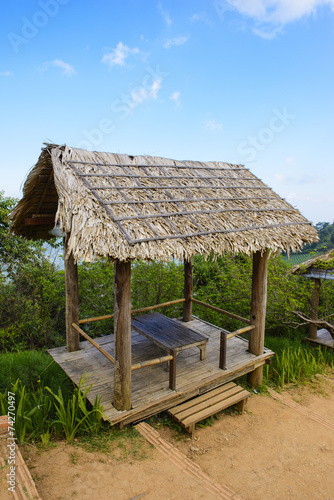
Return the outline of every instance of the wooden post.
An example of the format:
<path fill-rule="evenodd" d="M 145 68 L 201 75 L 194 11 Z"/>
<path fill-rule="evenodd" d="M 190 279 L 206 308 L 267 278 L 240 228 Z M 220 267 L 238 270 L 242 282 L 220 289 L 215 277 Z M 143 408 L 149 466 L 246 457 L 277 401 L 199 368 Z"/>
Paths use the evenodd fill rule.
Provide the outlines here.
<path fill-rule="evenodd" d="M 264 349 L 265 327 L 266 312 L 267 290 L 267 279 L 268 253 L 266 250 L 262 256 L 260 251 L 253 254 L 253 267 L 252 288 L 251 311 L 251 323 L 256 328 L 252 331 L 249 342 L 249 352 L 258 356 L 263 354 Z M 261 385 L 263 378 L 263 365 L 248 374 L 248 383 L 253 386 Z"/>
<path fill-rule="evenodd" d="M 318 320 L 318 312 L 320 292 L 321 280 L 317 278 L 312 278 L 313 284 L 314 284 L 311 297 L 311 301 L 310 316 L 312 320 Z M 318 327 L 314 324 L 310 324 L 309 327 L 309 338 L 312 339 L 317 339 L 317 333 Z"/>
<path fill-rule="evenodd" d="M 79 337 L 79 333 L 72 327 L 72 323 L 78 324 L 79 316 L 79 306 L 78 283 L 78 275 L 77 264 L 75 264 L 73 254 L 67 256 L 68 244 L 68 235 L 64 239 L 64 256 L 65 278 L 66 311 L 66 338 L 67 350 L 70 352 L 75 351 L 80 349 Z"/>
<path fill-rule="evenodd" d="M 193 286 L 193 259 L 191 256 L 188 260 L 184 259 L 184 295 L 185 301 L 183 305 L 183 321 L 188 322 L 192 320 L 192 308 Z"/>
<path fill-rule="evenodd" d="M 131 262 L 125 262 L 116 260 L 114 267 L 114 326 L 115 348 L 114 383 L 114 399 L 113 404 L 117 410 L 131 410 L 131 310 Z"/>

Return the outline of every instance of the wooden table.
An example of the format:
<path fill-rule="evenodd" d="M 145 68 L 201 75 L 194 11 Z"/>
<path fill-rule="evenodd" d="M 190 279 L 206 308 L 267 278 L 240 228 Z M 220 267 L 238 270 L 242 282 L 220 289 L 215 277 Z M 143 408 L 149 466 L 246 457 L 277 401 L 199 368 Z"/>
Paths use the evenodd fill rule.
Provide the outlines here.
<path fill-rule="evenodd" d="M 159 313 L 149 314 L 133 317 L 131 323 L 133 328 L 141 334 L 142 334 L 174 357 L 170 362 L 169 375 L 169 386 L 171 390 L 176 390 L 176 357 L 177 353 L 186 348 L 197 347 L 200 349 L 200 360 L 206 360 L 206 345 L 208 338 L 204 335 L 183 325 L 179 322 L 169 318 Z"/>

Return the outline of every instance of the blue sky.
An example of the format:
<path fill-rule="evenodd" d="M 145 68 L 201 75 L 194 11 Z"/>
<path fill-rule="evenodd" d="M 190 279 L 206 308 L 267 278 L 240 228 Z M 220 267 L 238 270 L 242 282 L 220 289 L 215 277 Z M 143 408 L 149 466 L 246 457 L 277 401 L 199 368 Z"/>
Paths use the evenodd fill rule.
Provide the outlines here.
<path fill-rule="evenodd" d="M 46 141 L 101 151 L 154 155 L 184 160 L 217 160 L 244 164 L 313 222 L 324 221 L 334 222 L 334 143 L 333 128 L 334 106 L 334 0 L 191 0 L 184 1 L 118 0 L 18 0 L 3 3 L 0 24 L 1 157 L 0 161 L 1 181 L 0 188 L 9 196 L 21 197 L 20 187 L 29 168 L 37 161 L 42 143 Z"/>

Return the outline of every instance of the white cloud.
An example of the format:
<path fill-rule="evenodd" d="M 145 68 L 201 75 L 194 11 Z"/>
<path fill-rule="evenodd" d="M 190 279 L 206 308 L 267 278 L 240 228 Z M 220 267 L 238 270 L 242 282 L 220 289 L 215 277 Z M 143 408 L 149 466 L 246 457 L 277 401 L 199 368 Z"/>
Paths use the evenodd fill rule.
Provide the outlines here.
<path fill-rule="evenodd" d="M 195 13 L 191 18 L 191 22 L 201 22 L 208 23 L 207 14 L 204 12 L 200 12 L 202 13 Z"/>
<path fill-rule="evenodd" d="M 5 72 L 0 72 L 0 76 L 5 77 L 12 77 L 13 75 L 14 74 L 10 71 L 3 71 Z"/>
<path fill-rule="evenodd" d="M 180 106 L 180 95 L 181 95 L 180 91 L 175 91 L 170 97 L 169 99 L 175 102 L 177 106 Z"/>
<path fill-rule="evenodd" d="M 136 47 L 130 48 L 121 42 L 119 42 L 116 47 L 109 52 L 103 55 L 102 62 L 106 64 L 111 68 L 112 66 L 117 65 L 124 66 L 127 58 L 131 55 L 137 54 L 141 51 Z"/>
<path fill-rule="evenodd" d="M 169 39 L 168 39 L 164 45 L 164 48 L 168 49 L 174 46 L 178 46 L 183 44 L 187 42 L 190 37 L 190 35 L 179 35 L 179 36 Z"/>
<path fill-rule="evenodd" d="M 52 60 L 54 61 L 44 63 L 44 71 L 46 71 L 50 67 L 54 67 L 59 68 L 62 70 L 63 74 L 70 77 L 74 75 L 75 71 L 73 67 L 69 64 L 64 62 L 64 61 L 57 59 Z"/>
<path fill-rule="evenodd" d="M 217 12 L 224 15 L 226 11 L 234 10 L 246 17 L 252 19 L 255 23 L 253 30 L 257 35 L 267 39 L 271 39 L 288 23 L 300 20 L 304 17 L 315 14 L 318 9 L 325 6 L 330 7 L 334 10 L 334 0 L 242 0 L 216 0 L 216 6 Z"/>
<path fill-rule="evenodd" d="M 217 131 L 222 132 L 223 130 L 223 125 L 215 120 L 206 120 L 205 123 L 205 129 L 213 132 Z"/>
<path fill-rule="evenodd" d="M 153 80 L 152 85 L 148 88 L 143 86 L 138 88 L 133 89 L 130 94 L 131 98 L 131 101 L 129 105 L 130 108 L 133 109 L 144 102 L 149 100 L 158 98 L 158 93 L 161 88 L 162 78 L 157 78 Z"/>
<path fill-rule="evenodd" d="M 160 13 L 163 18 L 163 19 L 167 26 L 171 26 L 173 23 L 171 18 L 168 12 L 165 10 L 164 9 L 161 2 L 159 2 L 158 5 L 158 9 Z"/>

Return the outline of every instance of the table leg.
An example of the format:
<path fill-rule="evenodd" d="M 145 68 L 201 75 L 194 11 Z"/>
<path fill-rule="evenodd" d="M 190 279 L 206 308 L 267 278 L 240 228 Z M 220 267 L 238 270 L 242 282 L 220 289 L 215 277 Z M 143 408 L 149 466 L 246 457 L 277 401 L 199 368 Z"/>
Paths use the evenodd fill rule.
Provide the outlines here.
<path fill-rule="evenodd" d="M 200 360 L 205 360 L 206 358 L 206 343 L 201 346 L 199 346 L 200 352 Z"/>
<path fill-rule="evenodd" d="M 169 374 L 169 388 L 172 390 L 176 390 L 176 353 L 174 350 L 171 354 L 173 355 L 173 359 L 171 361 L 170 359 Z"/>

